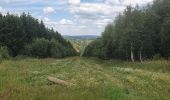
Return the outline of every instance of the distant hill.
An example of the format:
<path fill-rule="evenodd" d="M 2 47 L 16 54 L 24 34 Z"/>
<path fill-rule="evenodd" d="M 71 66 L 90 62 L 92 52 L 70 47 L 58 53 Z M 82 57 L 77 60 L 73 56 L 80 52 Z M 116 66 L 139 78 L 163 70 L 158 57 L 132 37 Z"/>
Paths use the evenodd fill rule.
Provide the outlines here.
<path fill-rule="evenodd" d="M 70 40 L 71 38 L 71 40 L 74 39 L 72 40 L 77 39 L 81 40 L 84 39 L 95 39 L 99 37 L 100 36 L 94 35 L 84 35 L 76 36 L 72 36 L 64 35 L 63 37 L 66 39 Z"/>

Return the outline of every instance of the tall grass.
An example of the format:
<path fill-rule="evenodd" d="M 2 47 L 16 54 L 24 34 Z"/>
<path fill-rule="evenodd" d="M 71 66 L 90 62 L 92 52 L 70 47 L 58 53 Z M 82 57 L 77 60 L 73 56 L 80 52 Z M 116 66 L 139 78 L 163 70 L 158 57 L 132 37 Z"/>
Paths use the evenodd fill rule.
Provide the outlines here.
<path fill-rule="evenodd" d="M 0 100 L 170 100 L 170 74 L 169 70 L 170 66 L 170 62 L 165 60 L 153 61 L 148 61 L 141 63 L 136 63 L 117 61 L 113 60 L 107 61 L 98 60 L 98 59 L 89 58 L 71 57 L 73 58 L 59 59 L 38 59 L 28 58 L 21 60 L 7 60 L 3 61 L 0 65 Z M 48 75 L 67 81 L 77 84 L 72 87 L 65 87 L 58 85 L 50 83 L 47 79 Z"/>

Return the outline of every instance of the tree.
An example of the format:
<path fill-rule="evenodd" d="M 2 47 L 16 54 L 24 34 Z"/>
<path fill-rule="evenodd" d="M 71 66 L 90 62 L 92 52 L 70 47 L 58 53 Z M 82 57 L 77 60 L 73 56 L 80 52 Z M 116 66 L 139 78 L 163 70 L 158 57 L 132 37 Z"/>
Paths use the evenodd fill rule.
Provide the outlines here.
<path fill-rule="evenodd" d="M 167 58 L 170 57 L 170 17 L 166 17 L 168 18 L 165 18 L 163 24 L 161 28 L 161 47 L 162 55 Z"/>
<path fill-rule="evenodd" d="M 170 38 L 169 34 L 170 30 L 169 31 L 170 23 L 170 9 L 169 4 L 170 6 L 170 1 L 168 0 L 155 0 L 152 5 L 148 5 L 142 8 L 137 6 L 133 8 L 131 6 L 127 6 L 127 7 L 123 13 L 118 15 L 113 23 L 106 26 L 105 30 L 102 34 L 101 38 L 96 40 L 87 46 L 86 50 L 85 51 L 84 56 L 91 56 L 110 59 L 114 58 L 119 59 L 135 61 L 141 61 L 141 62 L 145 59 L 150 59 L 154 57 L 154 55 L 160 55 L 163 57 L 168 58 L 170 55 Z"/>
<path fill-rule="evenodd" d="M 65 56 L 64 52 L 61 52 L 65 50 L 64 49 L 60 43 L 57 42 L 59 41 L 57 41 L 53 39 L 52 39 L 50 43 L 50 52 L 49 50 L 50 54 L 50 57 L 57 58 L 61 58 Z"/>
<path fill-rule="evenodd" d="M 53 38 L 57 43 L 55 44 L 59 44 L 58 47 L 63 49 L 64 50 L 60 50 L 60 54 L 62 54 L 62 57 L 68 56 L 72 56 L 76 55 L 76 52 L 70 43 L 63 38 L 58 32 L 51 29 L 46 28 L 43 22 L 44 21 L 39 21 L 31 16 L 30 14 L 26 14 L 24 13 L 20 16 L 14 15 L 7 13 L 7 15 L 4 15 L 0 14 L 0 44 L 1 46 L 5 46 L 8 48 L 9 52 L 10 55 L 14 57 L 18 55 L 22 55 L 24 54 L 32 56 L 45 57 L 50 57 L 50 51 L 47 51 L 46 53 L 47 44 L 49 47 L 48 43 L 49 41 L 50 43 Z M 36 52 L 32 52 L 30 51 L 34 49 L 38 51 Z M 28 51 L 30 52 L 25 52 Z M 44 52 L 43 50 L 44 48 Z"/>

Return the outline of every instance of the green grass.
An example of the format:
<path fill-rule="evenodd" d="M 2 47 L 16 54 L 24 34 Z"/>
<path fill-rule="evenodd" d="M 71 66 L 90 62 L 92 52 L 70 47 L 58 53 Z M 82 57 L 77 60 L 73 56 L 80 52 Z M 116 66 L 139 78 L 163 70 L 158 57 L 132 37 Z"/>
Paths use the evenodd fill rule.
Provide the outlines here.
<path fill-rule="evenodd" d="M 135 63 L 119 61 L 113 60 L 105 61 L 93 58 L 89 58 L 73 57 L 74 58 L 56 59 L 34 59 L 12 60 L 7 60 L 3 61 L 0 65 L 0 100 L 170 100 L 170 61 L 161 60 L 157 61 L 146 61 L 142 63 L 137 62 Z M 71 82 L 75 84 L 75 86 L 69 87 L 64 87 L 59 85 L 53 84 L 47 81 L 47 77 L 49 75 Z"/>

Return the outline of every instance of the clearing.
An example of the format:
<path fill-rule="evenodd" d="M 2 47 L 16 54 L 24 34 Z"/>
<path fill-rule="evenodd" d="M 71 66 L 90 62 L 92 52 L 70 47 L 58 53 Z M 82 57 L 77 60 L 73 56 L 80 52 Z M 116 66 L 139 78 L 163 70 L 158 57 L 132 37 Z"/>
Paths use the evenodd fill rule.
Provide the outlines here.
<path fill-rule="evenodd" d="M 20 60 L 9 60 L 3 61 L 0 65 L 0 100 L 170 100 L 170 61 L 161 60 L 157 61 L 146 61 L 142 63 L 137 63 L 139 62 L 133 63 L 129 62 L 112 60 L 106 61 L 92 58 L 71 57 L 73 58 L 57 59 L 31 59 L 31 58 Z M 48 76 L 52 76 L 65 81 L 75 84 L 74 86 L 63 86 L 51 83 L 47 79 Z"/>

